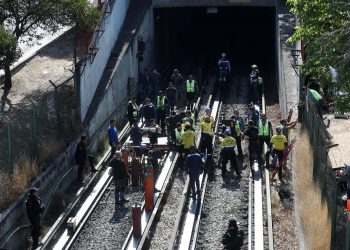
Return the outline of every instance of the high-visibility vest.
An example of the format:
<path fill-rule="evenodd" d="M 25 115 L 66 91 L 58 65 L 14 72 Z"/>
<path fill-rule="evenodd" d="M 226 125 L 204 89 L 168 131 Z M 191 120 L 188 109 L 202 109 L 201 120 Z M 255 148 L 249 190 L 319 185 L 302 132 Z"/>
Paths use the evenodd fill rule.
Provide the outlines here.
<path fill-rule="evenodd" d="M 194 131 L 188 130 L 184 132 L 181 136 L 182 144 L 184 147 L 184 149 L 189 149 L 190 147 L 195 145 L 195 141 L 196 133 Z"/>
<path fill-rule="evenodd" d="M 163 108 L 164 108 L 165 101 L 165 97 L 162 97 L 158 96 L 157 99 L 157 107 L 158 109 Z"/>
<path fill-rule="evenodd" d="M 220 145 L 223 150 L 232 151 L 233 151 L 236 144 L 236 140 L 233 137 L 229 136 L 225 136 L 224 140 L 220 143 L 222 144 Z"/>
<path fill-rule="evenodd" d="M 139 108 L 137 104 L 136 103 L 132 103 L 133 110 L 133 114 L 132 112 L 134 118 L 137 118 L 138 116 Z"/>
<path fill-rule="evenodd" d="M 183 130 L 182 128 L 180 131 L 177 129 L 175 129 L 176 143 L 176 145 L 181 145 L 181 137 L 184 131 Z"/>
<path fill-rule="evenodd" d="M 234 128 L 236 132 L 237 137 L 240 137 L 241 136 L 241 132 L 240 125 L 238 121 L 236 121 L 236 123 L 234 127 Z M 231 127 L 233 127 L 233 125 L 231 122 Z"/>
<path fill-rule="evenodd" d="M 322 97 L 316 90 L 310 89 L 309 89 L 312 95 L 316 101 L 318 101 L 322 99 Z"/>
<path fill-rule="evenodd" d="M 186 83 L 186 91 L 189 93 L 194 93 L 195 91 L 195 81 L 193 80 L 191 81 L 187 80 Z"/>
<path fill-rule="evenodd" d="M 268 136 L 270 135 L 269 130 L 269 122 L 267 119 L 265 124 L 264 125 L 260 119 L 258 126 L 259 131 L 258 135 L 261 136 Z"/>
<path fill-rule="evenodd" d="M 203 122 L 201 124 L 201 131 L 204 133 L 211 134 L 212 132 L 212 125 L 211 123 Z"/>

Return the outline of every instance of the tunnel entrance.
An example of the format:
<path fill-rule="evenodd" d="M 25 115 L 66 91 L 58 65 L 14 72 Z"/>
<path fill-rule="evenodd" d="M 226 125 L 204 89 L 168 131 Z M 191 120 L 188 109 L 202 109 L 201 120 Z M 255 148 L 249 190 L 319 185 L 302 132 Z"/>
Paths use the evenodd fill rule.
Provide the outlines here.
<path fill-rule="evenodd" d="M 204 7 L 191 7 L 189 8 L 162 8 L 154 9 L 155 37 L 156 55 L 157 65 L 166 63 L 171 68 L 179 68 L 187 62 L 200 63 L 202 68 L 207 69 L 216 69 L 217 60 L 223 51 L 227 54 L 231 62 L 233 76 L 247 76 L 247 82 L 250 71 L 250 65 L 257 64 L 268 89 L 270 94 L 266 98 L 277 100 L 276 71 L 277 67 L 276 58 L 276 29 L 275 8 L 263 7 L 217 7 L 217 13 L 208 13 L 208 8 Z M 192 72 L 183 72 L 185 75 Z"/>

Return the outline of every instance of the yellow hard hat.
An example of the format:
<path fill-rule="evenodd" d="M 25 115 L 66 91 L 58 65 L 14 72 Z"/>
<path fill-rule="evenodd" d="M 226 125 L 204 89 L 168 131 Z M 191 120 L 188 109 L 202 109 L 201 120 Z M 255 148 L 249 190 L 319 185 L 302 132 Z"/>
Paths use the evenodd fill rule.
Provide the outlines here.
<path fill-rule="evenodd" d="M 190 127 L 192 125 L 188 122 L 187 122 L 183 125 L 186 127 Z"/>

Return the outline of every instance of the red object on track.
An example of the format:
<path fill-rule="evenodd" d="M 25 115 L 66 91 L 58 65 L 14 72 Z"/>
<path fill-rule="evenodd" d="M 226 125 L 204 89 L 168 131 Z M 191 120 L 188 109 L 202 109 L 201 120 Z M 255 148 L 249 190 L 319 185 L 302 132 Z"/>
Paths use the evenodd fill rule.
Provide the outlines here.
<path fill-rule="evenodd" d="M 144 182 L 145 201 L 145 209 L 147 212 L 151 212 L 153 209 L 154 199 L 153 201 L 154 195 L 154 183 L 153 170 L 153 166 L 149 163 L 147 163 L 145 167 Z"/>
<path fill-rule="evenodd" d="M 136 203 L 133 207 L 132 205 L 132 212 L 133 230 L 133 236 L 136 238 L 140 238 L 141 236 L 141 207 L 140 205 Z"/>

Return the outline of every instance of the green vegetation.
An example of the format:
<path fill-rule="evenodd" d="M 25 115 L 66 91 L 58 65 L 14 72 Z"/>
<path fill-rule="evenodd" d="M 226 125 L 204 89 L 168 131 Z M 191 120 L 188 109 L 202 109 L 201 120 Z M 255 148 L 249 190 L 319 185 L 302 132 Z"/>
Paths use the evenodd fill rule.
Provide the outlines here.
<path fill-rule="evenodd" d="M 350 78 L 350 73 L 348 69 L 350 65 L 350 7 L 349 3 L 339 2 L 332 0 L 288 0 L 287 2 L 291 5 L 292 11 L 300 20 L 300 24 L 296 29 L 294 34 L 288 41 L 294 43 L 300 40 L 304 41 L 305 51 L 307 56 L 302 69 L 303 74 L 315 76 L 324 87 L 331 84 L 332 77 L 328 66 L 330 66 L 336 69 L 338 74 L 336 89 L 347 93 L 344 97 L 335 97 L 335 102 L 338 109 L 343 109 L 350 100 L 350 86 L 349 82 Z"/>

